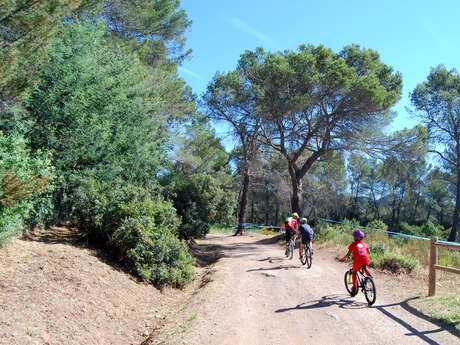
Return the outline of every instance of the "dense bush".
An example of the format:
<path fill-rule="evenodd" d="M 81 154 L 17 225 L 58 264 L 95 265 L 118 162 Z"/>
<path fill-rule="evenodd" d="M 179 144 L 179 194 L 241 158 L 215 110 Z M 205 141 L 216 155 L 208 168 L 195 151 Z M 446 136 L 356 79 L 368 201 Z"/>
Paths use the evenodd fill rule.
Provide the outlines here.
<path fill-rule="evenodd" d="M 421 225 L 410 225 L 404 221 L 399 224 L 399 231 L 406 234 L 421 236 L 426 237 L 431 237 L 436 236 L 441 237 L 445 235 L 445 230 L 443 226 L 439 225 L 435 225 L 429 220 Z"/>
<path fill-rule="evenodd" d="M 0 247 L 4 245 L 11 237 L 27 225 L 32 227 L 40 223 L 45 223 L 51 211 L 51 206 L 50 202 L 53 185 L 54 176 L 50 161 L 47 156 L 39 153 L 33 156 L 27 147 L 25 139 L 20 134 L 14 134 L 6 135 L 0 132 Z"/>
<path fill-rule="evenodd" d="M 377 252 L 371 253 L 371 267 L 375 267 L 395 273 L 400 273 L 404 271 L 408 273 L 412 272 L 419 263 L 417 259 L 408 257 L 403 255 L 392 253 L 388 253 L 382 254 Z"/>
<path fill-rule="evenodd" d="M 194 273 L 192 265 L 194 261 L 188 252 L 187 246 L 176 237 L 179 223 L 176 212 L 171 203 L 158 196 L 154 196 L 143 188 L 130 185 L 108 184 L 97 183 L 94 179 L 88 179 L 71 198 L 74 206 L 73 217 L 82 229 L 85 229 L 92 238 L 108 247 L 112 254 L 122 260 L 131 267 L 136 274 L 159 286 L 169 285 L 181 287 L 193 279 Z"/>
<path fill-rule="evenodd" d="M 352 241 L 351 233 L 346 229 L 342 227 L 332 225 L 325 223 L 320 223 L 314 228 L 315 236 L 314 240 L 318 242 L 331 242 L 337 244 L 346 245 Z"/>
<path fill-rule="evenodd" d="M 374 220 L 370 222 L 369 222 L 366 227 L 373 229 L 384 230 L 384 231 L 388 230 L 388 227 L 383 221 L 379 220 Z"/>
<path fill-rule="evenodd" d="M 234 193 L 223 189 L 221 181 L 211 175 L 199 174 L 186 174 L 178 173 L 171 177 L 168 188 L 172 190 L 174 194 L 173 200 L 175 209 L 177 209 L 182 221 L 179 231 L 180 238 L 186 239 L 199 238 L 204 236 L 209 232 L 210 224 L 216 223 L 223 224 L 230 224 L 233 220 L 232 216 L 235 205 Z"/>

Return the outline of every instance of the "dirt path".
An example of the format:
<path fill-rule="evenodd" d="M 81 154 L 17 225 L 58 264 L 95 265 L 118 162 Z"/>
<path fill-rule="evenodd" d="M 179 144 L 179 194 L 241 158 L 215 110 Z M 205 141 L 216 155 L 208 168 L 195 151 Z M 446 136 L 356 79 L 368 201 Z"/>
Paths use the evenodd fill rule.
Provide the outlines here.
<path fill-rule="evenodd" d="M 352 299 L 345 293 L 342 277 L 347 265 L 334 261 L 330 253 L 320 250 L 315 251 L 313 266 L 310 270 L 301 265 L 296 255 L 292 261 L 285 258 L 279 245 L 271 243 L 270 238 L 261 236 L 246 237 L 220 236 L 210 236 L 199 244 L 222 250 L 222 256 L 214 267 L 212 279 L 181 311 L 181 315 L 170 322 L 170 327 L 160 332 L 150 344 L 170 344 L 243 345 L 336 344 L 460 344 L 458 331 L 443 329 L 428 321 L 427 317 L 410 307 L 406 300 L 396 297 L 394 280 L 389 276 L 376 274 L 378 294 L 375 306 L 369 309 L 362 293 Z"/>

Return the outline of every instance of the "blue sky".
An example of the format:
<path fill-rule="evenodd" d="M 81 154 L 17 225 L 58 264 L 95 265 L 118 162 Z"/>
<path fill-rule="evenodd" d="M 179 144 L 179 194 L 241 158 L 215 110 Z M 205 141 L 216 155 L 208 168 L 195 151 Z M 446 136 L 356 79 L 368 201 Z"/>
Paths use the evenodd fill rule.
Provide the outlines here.
<path fill-rule="evenodd" d="M 197 95 L 201 95 L 205 90 L 207 84 L 217 71 L 225 72 L 234 69 L 240 54 L 246 50 L 261 46 L 268 50 L 275 51 L 287 49 L 294 50 L 302 43 L 318 45 L 322 44 L 336 51 L 349 44 L 356 44 L 376 50 L 380 53 L 382 61 L 402 73 L 404 86 L 402 99 L 394 108 L 398 115 L 391 129 L 400 129 L 413 126 L 416 120 L 410 118 L 405 109 L 410 104 L 408 96 L 417 84 L 425 80 L 431 67 L 442 64 L 449 68 L 460 68 L 460 1 L 448 0 L 432 1 L 424 0 L 383 0 L 379 1 L 367 0 L 234 0 L 182 0 L 181 5 L 193 22 L 191 29 L 187 33 L 187 46 L 193 49 L 192 57 L 182 65 L 179 71 L 181 77 L 187 81 Z M 218 132 L 223 132 L 223 128 L 218 128 Z"/>

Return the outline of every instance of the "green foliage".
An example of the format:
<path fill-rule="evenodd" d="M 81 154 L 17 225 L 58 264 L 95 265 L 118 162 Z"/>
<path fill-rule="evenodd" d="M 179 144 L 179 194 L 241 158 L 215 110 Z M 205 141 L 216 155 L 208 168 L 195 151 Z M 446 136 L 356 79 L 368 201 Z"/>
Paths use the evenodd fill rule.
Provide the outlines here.
<path fill-rule="evenodd" d="M 371 257 L 370 255 L 371 263 L 371 267 L 375 267 L 395 273 L 400 273 L 404 271 L 408 273 L 412 272 L 419 263 L 417 259 L 398 254 L 392 253 L 383 253 L 385 254 L 371 252 Z"/>
<path fill-rule="evenodd" d="M 0 108 L 0 128 L 9 134 L 19 129 L 27 135 L 30 151 L 17 137 L 10 144 L 1 137 L 0 176 L 1 180 L 0 243 L 31 218 L 30 225 L 43 220 L 50 209 L 50 180 L 54 181 L 56 188 L 53 200 L 56 221 L 72 220 L 137 274 L 159 286 L 170 285 L 182 287 L 194 277 L 193 262 L 185 244 L 178 239 L 180 220 L 172 204 L 161 196 L 162 190 L 157 185 L 158 176 L 170 167 L 168 153 L 172 143 L 169 138 L 175 122 L 195 113 L 195 100 L 186 84 L 177 77 L 175 61 L 183 59 L 184 32 L 190 23 L 178 0 L 153 0 L 132 2 L 114 0 L 38 1 L 9 0 L 0 6 L 0 106 L 8 105 L 8 112 Z M 207 233 L 207 220 L 226 221 L 234 205 L 214 195 L 221 192 L 224 182 L 216 182 L 223 173 L 219 170 L 211 170 L 207 179 L 200 180 L 200 172 L 196 171 L 191 183 L 196 206 L 182 211 L 197 220 L 187 232 Z M 23 95 L 22 102 L 11 107 L 7 100 L 28 88 L 29 92 Z M 231 185 L 231 176 L 228 169 L 225 183 Z M 52 164 L 55 169 L 56 180 L 48 167 Z M 49 159 L 41 158 L 41 152 L 48 152 Z M 210 160 L 221 166 L 220 157 Z M 203 204 L 208 214 L 202 214 Z M 223 147 L 219 153 L 225 157 Z"/>
<path fill-rule="evenodd" d="M 158 196 L 154 197 L 146 189 L 131 185 L 107 184 L 99 183 L 93 179 L 88 179 L 72 196 L 72 203 L 75 209 L 73 216 L 81 228 L 87 230 L 91 237 L 106 245 L 114 255 L 121 259 L 131 267 L 135 273 L 158 286 L 170 285 L 181 287 L 193 279 L 194 273 L 192 265 L 194 261 L 191 257 L 185 244 L 176 238 L 179 223 L 175 210 L 169 202 Z"/>
<path fill-rule="evenodd" d="M 25 225 L 34 226 L 40 223 L 44 223 L 51 210 L 50 195 L 53 188 L 54 174 L 48 155 L 38 153 L 34 156 L 27 147 L 27 142 L 20 134 L 14 133 L 7 135 L 0 132 L 0 247 L 4 245 L 13 235 L 22 230 Z"/>
<path fill-rule="evenodd" d="M 185 11 L 179 8 L 180 4 L 180 0 L 139 0 L 135 1 L 117 0 L 104 1 L 100 14 L 108 23 L 108 28 L 115 35 L 119 37 L 133 49 L 137 50 L 144 61 L 150 64 L 157 63 L 160 59 L 169 58 L 174 62 L 181 62 L 191 51 L 184 52 L 185 38 L 185 32 L 191 24 Z"/>
<path fill-rule="evenodd" d="M 416 225 L 410 225 L 405 222 L 401 222 L 399 226 L 400 232 L 407 234 L 420 236 L 425 237 L 435 237 L 435 236 L 439 237 L 443 236 L 444 232 L 444 228 L 440 225 L 434 225 L 430 220 L 418 226 Z"/>
<path fill-rule="evenodd" d="M 210 224 L 232 224 L 235 205 L 236 196 L 233 190 L 233 183 L 228 164 L 229 160 L 229 155 L 225 150 L 213 131 L 206 127 L 205 123 L 196 123 L 186 130 L 184 137 L 179 137 L 179 142 L 185 143 L 176 152 L 174 168 L 169 175 L 165 177 L 163 181 L 172 197 L 174 205 L 182 221 L 179 231 L 179 237 L 185 239 L 199 238 L 204 236 L 209 232 Z"/>
<path fill-rule="evenodd" d="M 385 254 L 385 245 L 382 243 L 373 243 L 369 246 L 370 252 L 377 255 L 381 255 Z"/>
<path fill-rule="evenodd" d="M 182 219 L 182 224 L 179 229 L 179 234 L 181 238 L 187 239 L 203 237 L 209 232 L 210 223 L 217 223 L 230 224 L 232 221 L 232 214 L 234 205 L 234 201 L 230 196 L 234 194 L 223 188 L 221 181 L 210 175 L 193 174 L 195 175 L 176 174 L 172 178 L 168 187 L 175 192 L 174 205 Z"/>
<path fill-rule="evenodd" d="M 339 244 L 344 246 L 348 245 L 351 241 L 352 237 L 351 238 L 351 234 L 347 229 L 336 226 L 332 226 L 326 223 L 321 223 L 314 228 L 315 232 L 315 241 L 322 243 L 330 243 Z"/>
<path fill-rule="evenodd" d="M 418 248 L 416 244 L 420 244 L 420 241 L 414 242 L 405 241 L 404 243 L 389 237 L 383 232 L 375 230 L 366 232 L 367 235 L 365 241 L 369 245 L 370 251 L 371 267 L 375 267 L 395 273 L 399 273 L 404 272 L 408 273 L 412 272 L 419 263 L 418 257 L 422 259 L 426 258 L 427 247 Z M 345 250 L 352 241 L 350 227 L 340 224 L 333 224 L 321 223 L 315 227 L 315 241 L 331 244 L 338 245 Z M 375 228 L 379 228 L 383 227 L 384 223 L 375 220 L 374 224 Z"/>
<path fill-rule="evenodd" d="M 142 230 L 149 235 L 142 241 L 138 241 L 136 247 L 128 251 L 128 256 L 135 264 L 136 269 L 139 275 L 145 279 L 154 283 L 158 286 L 171 285 L 177 287 L 182 287 L 191 281 L 194 277 L 194 271 L 192 265 L 194 261 L 188 253 L 188 248 L 184 242 L 178 240 L 172 233 L 166 231 L 158 233 L 147 228 Z"/>
<path fill-rule="evenodd" d="M 90 177 L 109 183 L 119 179 L 135 184 L 149 186 L 159 172 L 167 165 L 168 121 L 181 118 L 183 114 L 194 110 L 193 100 L 189 99 L 183 82 L 170 70 L 159 65 L 153 68 L 144 65 L 135 53 L 127 51 L 123 46 L 117 45 L 105 36 L 104 25 L 95 21 L 83 24 L 69 23 L 60 28 L 59 37 L 53 44 L 49 57 L 50 62 L 42 72 L 42 80 L 26 100 L 27 112 L 19 112 L 14 116 L 1 113 L 2 127 L 7 128 L 23 128 L 27 133 L 33 151 L 48 151 L 52 153 L 53 164 L 59 177 L 58 192 L 55 201 L 56 214 L 59 222 L 65 220 L 72 208 L 68 201 L 70 196 L 81 181 Z"/>
<path fill-rule="evenodd" d="M 30 87 L 37 79 L 41 67 L 45 64 L 49 45 L 63 19 L 82 4 L 89 1 L 73 0 L 43 0 L 39 1 L 17 0 L 7 0 L 0 3 L 0 99 L 6 99 L 16 96 L 21 92 Z"/>
<path fill-rule="evenodd" d="M 174 115 L 175 107 L 170 107 L 169 100 L 162 96 L 177 87 L 176 92 L 181 93 L 180 85 L 176 85 L 170 72 L 159 69 L 153 70 L 142 65 L 136 56 L 120 49 L 116 50 L 107 46 L 102 27 L 95 23 L 83 25 L 66 25 L 61 31 L 61 39 L 55 42 L 50 57 L 50 63 L 43 72 L 42 81 L 29 97 L 27 104 L 31 120 L 30 138 L 33 149 L 47 149 L 53 152 L 54 163 L 59 173 L 67 182 L 72 175 L 80 176 L 84 174 L 108 181 L 119 178 L 138 183 L 147 183 L 161 168 L 165 163 L 164 146 L 168 135 L 165 126 L 166 114 Z"/>
<path fill-rule="evenodd" d="M 379 220 L 374 220 L 370 222 L 369 222 L 366 227 L 373 229 L 384 230 L 384 231 L 388 230 L 388 227 L 383 221 Z"/>
<path fill-rule="evenodd" d="M 301 45 L 297 51 L 267 52 L 262 48 L 246 52 L 240 56 L 236 70 L 225 74 L 217 74 L 210 83 L 204 98 L 213 118 L 231 119 L 236 123 L 234 114 L 245 114 L 246 120 L 240 127 L 235 130 L 240 138 L 247 138 L 246 133 L 257 133 L 253 128 L 260 128 L 263 133 L 265 143 L 287 161 L 292 188 L 291 206 L 293 210 L 300 212 L 301 200 L 302 180 L 316 163 L 327 154 L 336 150 L 365 149 L 374 150 L 384 136 L 382 130 L 392 119 L 392 114 L 387 110 L 399 100 L 402 87 L 401 75 L 382 62 L 377 52 L 369 49 L 363 49 L 355 45 L 345 47 L 338 54 L 323 46 Z"/>
<path fill-rule="evenodd" d="M 416 110 L 416 114 L 427 127 L 429 135 L 431 148 L 433 152 L 437 152 L 446 170 L 450 172 L 455 176 L 454 183 L 456 190 L 455 195 L 459 195 L 460 185 L 456 182 L 459 180 L 460 174 L 458 167 L 460 163 L 460 148 L 459 144 L 460 140 L 460 133 L 458 130 L 458 123 L 460 119 L 460 110 L 457 105 L 460 100 L 460 75 L 456 69 L 448 70 L 445 66 L 439 65 L 431 70 L 426 81 L 418 85 L 410 95 L 412 104 Z M 456 196 L 455 201 L 456 206 L 453 214 L 452 229 L 449 235 L 448 241 L 455 241 L 460 226 L 459 211 L 460 201 Z"/>

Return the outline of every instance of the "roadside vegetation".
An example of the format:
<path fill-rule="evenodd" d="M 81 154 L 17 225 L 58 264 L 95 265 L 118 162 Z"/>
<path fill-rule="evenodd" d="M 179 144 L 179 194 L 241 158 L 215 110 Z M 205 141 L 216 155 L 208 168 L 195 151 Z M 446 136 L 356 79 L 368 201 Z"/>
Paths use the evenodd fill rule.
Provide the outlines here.
<path fill-rule="evenodd" d="M 432 297 L 428 297 L 421 299 L 414 299 L 409 301 L 409 305 L 417 309 L 423 313 L 429 316 L 434 320 L 443 325 L 454 327 L 458 330 L 460 330 L 460 296 L 454 292 Z"/>
<path fill-rule="evenodd" d="M 429 255 L 430 241 L 393 236 L 381 230 L 388 230 L 388 226 L 381 221 L 371 221 L 366 227 L 374 230 L 365 230 L 366 234 L 365 242 L 369 245 L 371 252 L 371 266 L 375 267 L 395 273 L 411 273 L 419 264 L 424 265 L 429 265 Z M 337 224 L 332 224 L 322 221 L 317 222 L 315 229 L 315 240 L 320 243 L 324 243 L 345 248 L 352 240 L 351 234 L 360 224 L 355 220 L 349 220 L 345 219 L 344 222 L 351 225 Z M 434 226 L 430 221 L 420 226 L 410 226 L 411 234 L 422 236 L 431 236 L 435 235 L 442 236 L 443 230 L 442 228 Z M 457 252 L 443 249 L 439 249 L 439 264 L 453 267 L 460 267 L 460 256 Z M 405 230 L 400 232 L 407 233 Z"/>

